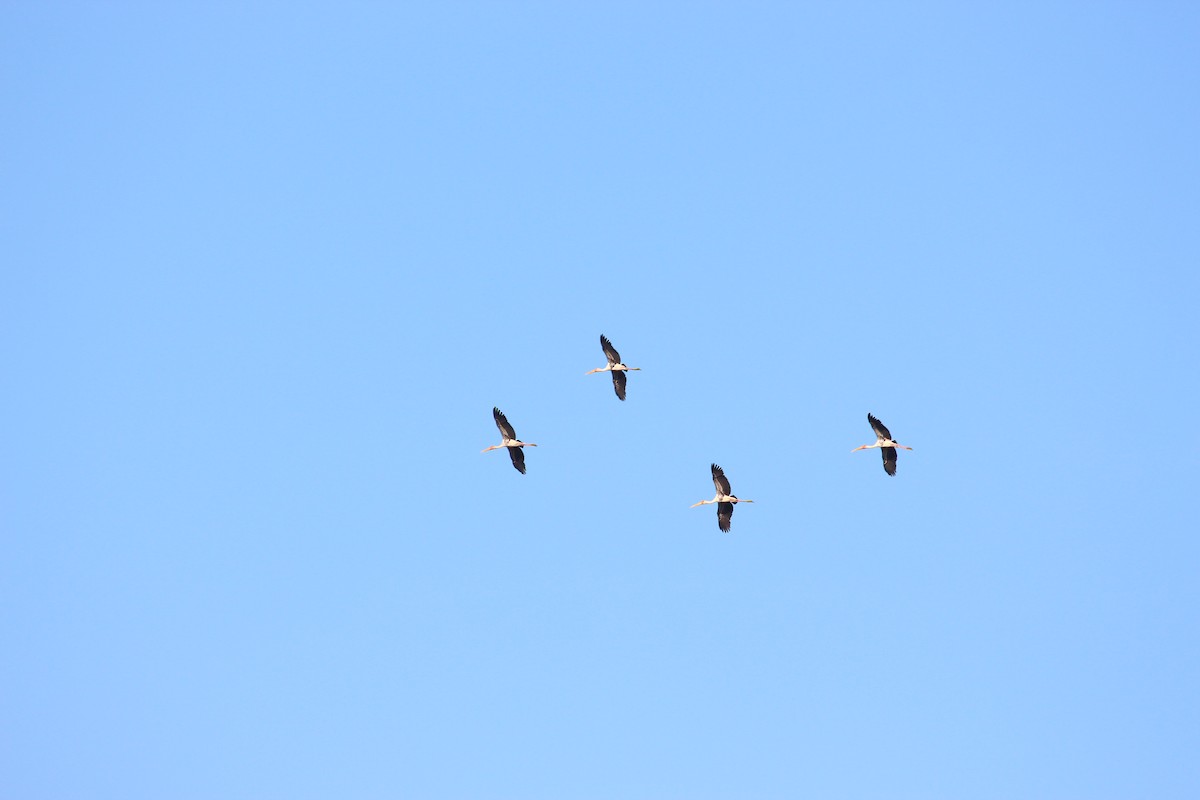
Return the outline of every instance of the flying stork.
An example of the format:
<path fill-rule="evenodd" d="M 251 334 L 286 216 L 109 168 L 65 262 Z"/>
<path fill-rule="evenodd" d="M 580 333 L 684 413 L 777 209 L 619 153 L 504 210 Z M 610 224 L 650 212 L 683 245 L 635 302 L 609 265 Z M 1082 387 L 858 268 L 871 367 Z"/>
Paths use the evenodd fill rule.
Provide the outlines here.
<path fill-rule="evenodd" d="M 514 468 L 522 474 L 526 473 L 525 461 L 522 448 L 528 446 L 538 446 L 534 443 L 523 442 L 517 439 L 513 428 L 506 418 L 503 412 L 494 407 L 493 416 L 496 424 L 502 436 L 502 442 L 498 445 L 494 445 L 484 449 L 483 453 L 501 448 L 507 448 Z"/>
<path fill-rule="evenodd" d="M 858 447 L 851 451 L 856 452 L 860 450 L 875 448 L 881 448 L 884 470 L 890 476 L 895 476 L 897 463 L 897 448 L 912 451 L 911 447 L 901 445 L 893 440 L 888 429 L 876 418 L 868 412 L 868 420 L 877 437 L 877 441 L 873 444 Z"/>
<path fill-rule="evenodd" d="M 606 336 L 600 335 L 600 341 L 607 360 L 607 366 L 590 370 L 586 375 L 606 371 L 611 371 L 615 393 L 620 400 L 625 401 L 626 391 L 626 371 L 635 370 L 640 371 L 640 368 L 632 368 L 621 363 L 620 355 Z"/>
<path fill-rule="evenodd" d="M 731 493 L 729 482 L 720 466 L 715 463 L 711 465 L 712 477 L 716 490 L 716 496 L 710 500 L 703 500 L 691 506 L 691 508 L 707 504 L 718 504 L 717 514 L 719 527 L 722 532 L 730 532 L 732 512 L 736 503 L 750 503 L 755 501 L 746 499 L 740 499 Z"/>

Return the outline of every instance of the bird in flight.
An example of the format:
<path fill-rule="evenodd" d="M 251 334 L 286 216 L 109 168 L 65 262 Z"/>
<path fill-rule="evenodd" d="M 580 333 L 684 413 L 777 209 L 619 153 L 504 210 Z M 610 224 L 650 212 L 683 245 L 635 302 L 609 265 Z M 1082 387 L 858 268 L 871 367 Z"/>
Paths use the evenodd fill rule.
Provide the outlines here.
<path fill-rule="evenodd" d="M 485 453 L 492 450 L 507 448 L 514 468 L 522 474 L 526 473 L 524 454 L 522 448 L 528 446 L 538 446 L 534 443 L 522 442 L 516 438 L 515 431 L 502 412 L 497 408 L 493 408 L 493 416 L 496 424 L 502 436 L 501 444 L 488 447 L 481 452 Z"/>
<path fill-rule="evenodd" d="M 894 476 L 896 472 L 897 460 L 897 448 L 912 451 L 911 447 L 901 445 L 894 441 L 888 429 L 876 418 L 868 412 L 868 420 L 877 437 L 877 441 L 873 444 L 865 445 L 856 448 L 851 452 L 856 452 L 860 450 L 875 448 L 880 448 L 882 455 L 885 472 L 890 476 Z"/>
<path fill-rule="evenodd" d="M 626 398 L 626 376 L 625 372 L 633 370 L 640 371 L 640 368 L 629 367 L 622 363 L 620 355 L 606 336 L 600 335 L 600 341 L 607 360 L 607 366 L 590 370 L 585 374 L 589 375 L 597 372 L 610 371 L 612 375 L 613 384 L 616 395 L 623 402 Z"/>
<path fill-rule="evenodd" d="M 710 500 L 702 500 L 690 507 L 694 508 L 702 505 L 716 503 L 719 529 L 729 533 L 734 504 L 739 503 L 752 503 L 754 500 L 740 499 L 732 494 L 729 482 L 720 466 L 715 463 L 711 465 L 712 477 L 716 490 L 716 496 Z"/>

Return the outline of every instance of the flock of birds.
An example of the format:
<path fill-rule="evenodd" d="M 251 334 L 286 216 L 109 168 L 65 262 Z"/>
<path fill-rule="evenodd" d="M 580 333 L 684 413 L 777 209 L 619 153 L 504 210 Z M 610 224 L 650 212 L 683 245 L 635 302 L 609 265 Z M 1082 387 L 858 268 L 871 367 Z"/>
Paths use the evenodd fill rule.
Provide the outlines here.
<path fill-rule="evenodd" d="M 717 504 L 718 527 L 724 532 L 729 532 L 734 505 L 738 503 L 753 503 L 748 499 L 740 499 L 732 493 L 729 481 L 721 467 L 713 462 L 711 466 L 712 479 L 717 492 L 714 499 L 697 501 L 691 508 L 709 504 Z M 501 443 L 483 449 L 484 453 L 506 447 L 514 468 L 522 474 L 526 473 L 524 447 L 537 447 L 535 443 L 519 441 L 513 427 L 500 409 L 493 407 L 493 416 L 502 438 Z M 890 432 L 879 419 L 868 412 L 868 421 L 877 438 L 876 442 L 855 448 L 851 452 L 878 447 L 881 451 L 884 469 L 887 475 L 894 476 L 896 472 L 898 449 L 913 450 L 894 441 Z M 606 366 L 590 370 L 586 375 L 610 371 L 616 396 L 623 402 L 626 398 L 627 372 L 641 369 L 624 365 L 619 353 L 606 336 L 600 335 L 600 341 L 607 360 Z"/>

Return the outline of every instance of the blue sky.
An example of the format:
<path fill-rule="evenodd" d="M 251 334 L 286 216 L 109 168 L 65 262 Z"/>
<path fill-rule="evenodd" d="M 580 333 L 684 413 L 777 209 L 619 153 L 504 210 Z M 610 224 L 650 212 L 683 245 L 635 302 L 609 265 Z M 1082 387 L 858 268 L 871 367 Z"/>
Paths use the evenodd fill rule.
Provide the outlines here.
<path fill-rule="evenodd" d="M 655 4 L 36 4 L 1 11 L 0 329 L 0 639 L 0 794 L 23 798 L 1195 797 L 1200 790 L 1200 671 L 1195 504 L 1200 202 L 1199 9 L 1187 3 Z M 533 443 L 524 477 L 495 451 L 494 405 Z M 723 536 L 711 506 L 710 462 L 723 464 L 743 505 Z M 885 477 L 865 418 L 870 410 L 905 444 L 896 478 Z M 597 339 L 606 333 L 633 367 L 627 403 L 614 398 Z"/>

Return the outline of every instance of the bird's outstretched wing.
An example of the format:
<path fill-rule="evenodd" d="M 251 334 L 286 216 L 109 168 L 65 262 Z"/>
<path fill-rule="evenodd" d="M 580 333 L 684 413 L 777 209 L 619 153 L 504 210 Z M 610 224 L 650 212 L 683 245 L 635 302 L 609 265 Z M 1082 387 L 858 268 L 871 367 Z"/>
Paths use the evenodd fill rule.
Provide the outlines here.
<path fill-rule="evenodd" d="M 714 484 L 718 493 L 725 495 L 730 495 L 731 493 L 729 482 L 720 466 L 714 463 L 711 466 Z"/>
<path fill-rule="evenodd" d="M 504 437 L 510 439 L 516 439 L 514 428 L 510 425 L 505 416 L 499 409 L 494 407 L 493 412 L 494 419 L 498 428 Z"/>
<path fill-rule="evenodd" d="M 879 438 L 890 441 L 893 441 L 890 433 L 880 420 L 874 417 L 872 414 L 868 413 L 868 421 L 874 431 Z"/>
<path fill-rule="evenodd" d="M 897 450 L 892 447 L 883 447 L 881 450 L 885 472 L 890 476 L 896 475 L 897 459 Z"/>
<path fill-rule="evenodd" d="M 622 363 L 618 351 L 614 347 L 609 339 L 605 336 L 601 335 L 600 339 L 602 347 L 607 359 L 609 365 Z"/>
<path fill-rule="evenodd" d="M 734 507 L 734 503 L 727 503 L 723 502 L 718 504 L 718 522 L 720 530 L 724 532 L 729 532 L 731 527 L 731 519 Z"/>
<path fill-rule="evenodd" d="M 615 392 L 617 397 L 623 401 L 626 399 L 626 375 L 624 370 L 613 370 L 611 373 Z"/>
<path fill-rule="evenodd" d="M 522 447 L 507 447 L 508 451 L 514 467 L 522 474 L 526 474 L 525 458 Z"/>

